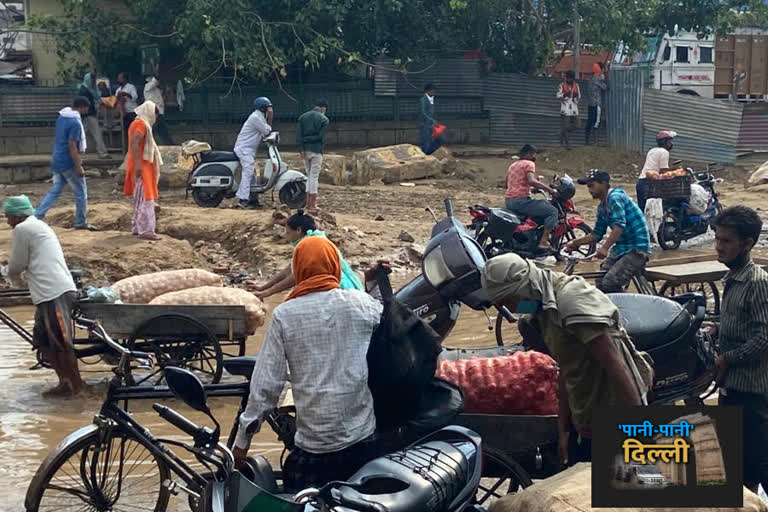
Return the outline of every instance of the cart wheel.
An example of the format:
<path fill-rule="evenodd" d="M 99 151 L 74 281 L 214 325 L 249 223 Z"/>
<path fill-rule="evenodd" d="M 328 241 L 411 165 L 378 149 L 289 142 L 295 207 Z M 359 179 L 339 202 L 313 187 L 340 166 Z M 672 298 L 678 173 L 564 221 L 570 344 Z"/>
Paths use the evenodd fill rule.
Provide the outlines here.
<path fill-rule="evenodd" d="M 720 312 L 720 292 L 714 282 L 705 282 L 676 284 L 668 281 L 664 283 L 659 291 L 659 295 L 665 297 L 671 297 L 688 293 L 699 293 L 705 296 L 707 302 L 706 309 L 706 313 L 711 316 L 719 316 Z"/>
<path fill-rule="evenodd" d="M 176 366 L 193 371 L 204 384 L 215 384 L 220 381 L 223 370 L 223 355 L 219 341 L 204 324 L 192 317 L 178 314 L 167 314 L 157 316 L 148 320 L 137 328 L 128 340 L 126 345 L 131 350 L 154 353 L 156 361 L 155 367 L 151 370 L 133 367 L 127 368 L 126 377 L 129 385 L 159 385 L 164 379 L 163 369 L 167 366 Z"/>
<path fill-rule="evenodd" d="M 483 464 L 481 481 L 476 494 L 476 503 L 486 507 L 498 499 L 532 485 L 532 481 L 526 470 L 521 467 L 518 463 L 494 448 L 483 446 Z"/>
<path fill-rule="evenodd" d="M 221 346 L 223 355 L 225 358 L 230 357 L 241 357 L 246 355 L 245 351 L 246 349 L 246 339 L 240 339 L 242 340 L 228 341 L 221 341 L 219 342 Z"/>

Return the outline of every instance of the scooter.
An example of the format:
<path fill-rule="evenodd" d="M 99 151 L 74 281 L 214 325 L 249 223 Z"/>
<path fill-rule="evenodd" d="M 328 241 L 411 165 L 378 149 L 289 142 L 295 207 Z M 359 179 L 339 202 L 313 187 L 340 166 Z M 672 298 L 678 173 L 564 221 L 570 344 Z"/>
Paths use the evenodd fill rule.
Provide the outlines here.
<path fill-rule="evenodd" d="M 239 185 L 240 164 L 236 153 L 228 151 L 206 151 L 189 154 L 195 159 L 195 165 L 189 176 L 187 190 L 192 192 L 192 197 L 198 206 L 209 208 L 218 207 L 224 198 L 234 198 Z M 263 173 L 254 175 L 250 191 L 252 199 L 271 190 L 277 190 L 279 199 L 282 203 L 293 209 L 300 208 L 306 205 L 306 176 L 301 172 L 289 169 L 281 157 L 278 148 L 280 139 L 279 132 L 273 132 L 262 141 L 267 145 L 268 157 L 265 162 Z"/>
<path fill-rule="evenodd" d="M 170 408 L 155 406 L 162 417 L 195 440 L 194 450 L 200 459 L 217 468 L 216 478 L 209 480 L 196 507 L 196 512 L 245 512 L 255 510 L 266 512 L 327 512 L 336 511 L 383 512 L 420 512 L 426 510 L 445 512 L 484 512 L 483 508 L 474 503 L 482 472 L 482 441 L 474 431 L 458 426 L 448 426 L 424 437 L 403 449 L 377 458 L 367 463 L 346 482 L 331 482 L 319 489 L 310 488 L 293 495 L 279 494 L 276 478 L 264 456 L 248 457 L 244 468 L 236 469 L 231 451 L 219 441 L 219 430 L 198 426 Z M 188 370 L 174 367 L 165 367 L 166 380 L 172 393 L 194 409 L 205 413 L 215 422 L 208 407 L 205 388 L 196 376 Z"/>

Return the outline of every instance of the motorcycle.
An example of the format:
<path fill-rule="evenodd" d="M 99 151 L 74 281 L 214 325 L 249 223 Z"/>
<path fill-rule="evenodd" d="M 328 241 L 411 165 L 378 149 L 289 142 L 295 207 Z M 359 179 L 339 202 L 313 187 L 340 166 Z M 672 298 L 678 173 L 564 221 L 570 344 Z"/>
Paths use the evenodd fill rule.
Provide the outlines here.
<path fill-rule="evenodd" d="M 172 409 L 156 404 L 155 409 L 166 420 L 196 440 L 194 448 L 200 459 L 217 468 L 216 478 L 208 480 L 195 512 L 245 512 L 253 509 L 268 512 L 326 512 L 346 510 L 364 512 L 404 511 L 483 512 L 483 508 L 474 503 L 482 472 L 482 441 L 474 431 L 458 426 L 448 426 L 424 437 L 405 448 L 377 458 L 367 463 L 346 482 L 330 482 L 319 489 L 310 488 L 293 495 L 279 494 L 276 477 L 264 456 L 249 456 L 243 469 L 237 470 L 230 450 L 218 440 L 220 428 L 199 427 Z M 196 376 L 188 370 L 174 367 L 165 367 L 166 380 L 172 393 L 194 409 L 205 413 L 216 423 L 208 408 L 205 388 Z"/>
<path fill-rule="evenodd" d="M 481 246 L 488 258 L 509 252 L 513 252 L 525 258 L 536 258 L 542 256 L 542 251 L 537 247 L 544 228 L 531 217 L 523 219 L 513 212 L 504 209 L 492 208 L 482 205 L 475 205 L 468 208 L 473 221 L 467 227 Z M 558 195 L 548 201 L 558 210 L 558 224 L 551 234 L 549 242 L 559 260 L 560 250 L 567 242 L 587 235 L 592 232 L 592 228 L 576 212 L 573 200 L 575 189 L 572 179 L 566 174 L 563 178 L 555 177 L 551 187 L 558 191 Z M 583 247 L 584 255 L 594 251 L 594 243 Z"/>
<path fill-rule="evenodd" d="M 715 186 L 724 182 L 723 178 L 716 178 L 709 172 L 695 173 L 691 168 L 685 169 L 693 176 L 695 183 L 705 188 L 710 195 L 710 199 L 705 211 L 700 214 L 690 213 L 690 205 L 687 200 L 663 200 L 663 219 L 657 234 L 659 243 L 663 250 L 673 250 L 679 248 L 682 241 L 689 240 L 706 233 L 710 227 L 710 220 L 722 211 L 723 207 L 720 202 Z"/>
<path fill-rule="evenodd" d="M 622 324 L 638 350 L 646 352 L 651 358 L 654 371 L 654 382 L 648 397 L 648 405 L 663 405 L 682 400 L 689 404 L 703 404 L 701 395 L 710 390 L 708 395 L 714 392 L 715 360 L 717 353 L 717 343 L 702 326 L 706 313 L 706 297 L 697 293 L 689 293 L 669 298 L 651 295 L 628 293 L 612 293 L 606 295 L 618 308 Z M 518 321 L 518 329 L 523 338 L 523 346 L 527 349 L 536 349 L 547 352 L 539 327 L 532 318 Z M 571 271 L 576 261 L 587 261 L 594 257 L 594 253 L 586 257 L 563 252 L 563 257 L 568 261 Z"/>
<path fill-rule="evenodd" d="M 188 178 L 187 192 L 191 191 L 193 199 L 198 206 L 210 208 L 219 206 L 223 198 L 234 198 L 239 185 L 238 173 L 240 169 L 239 159 L 233 151 L 206 151 L 193 154 L 195 165 Z M 306 205 L 306 185 L 307 177 L 301 172 L 289 169 L 281 157 L 278 147 L 280 141 L 279 132 L 272 132 L 263 141 L 267 147 L 268 157 L 265 162 L 263 173 L 254 175 L 250 191 L 252 199 L 271 190 L 277 190 L 280 202 L 293 209 L 300 208 Z"/>

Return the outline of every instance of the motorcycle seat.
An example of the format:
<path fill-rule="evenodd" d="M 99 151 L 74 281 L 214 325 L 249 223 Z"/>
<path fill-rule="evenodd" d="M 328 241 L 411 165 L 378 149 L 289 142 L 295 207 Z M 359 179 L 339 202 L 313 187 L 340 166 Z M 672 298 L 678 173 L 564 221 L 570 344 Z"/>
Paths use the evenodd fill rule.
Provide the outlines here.
<path fill-rule="evenodd" d="M 465 453 L 454 444 L 443 441 L 429 441 L 373 460 L 361 468 L 348 482 L 358 489 L 340 485 L 339 490 L 345 495 L 361 500 L 380 504 L 389 512 L 404 512 L 448 510 L 451 503 L 459 496 L 466 486 L 471 474 L 470 464 Z"/>
<path fill-rule="evenodd" d="M 225 162 L 229 162 L 238 161 L 238 157 L 234 152 L 228 151 L 209 151 L 211 152 L 202 153 L 201 158 L 201 163 Z"/>
<path fill-rule="evenodd" d="M 691 321 L 691 316 L 680 304 L 668 298 L 641 294 L 619 293 L 607 294 L 610 299 L 618 308 L 620 312 L 621 322 L 638 350 L 648 351 L 660 346 L 676 341 L 688 331 Z"/>
<path fill-rule="evenodd" d="M 235 376 L 242 376 L 248 379 L 252 376 L 254 366 L 255 366 L 257 358 L 256 356 L 244 356 L 240 357 L 224 358 L 224 367 L 227 372 Z"/>

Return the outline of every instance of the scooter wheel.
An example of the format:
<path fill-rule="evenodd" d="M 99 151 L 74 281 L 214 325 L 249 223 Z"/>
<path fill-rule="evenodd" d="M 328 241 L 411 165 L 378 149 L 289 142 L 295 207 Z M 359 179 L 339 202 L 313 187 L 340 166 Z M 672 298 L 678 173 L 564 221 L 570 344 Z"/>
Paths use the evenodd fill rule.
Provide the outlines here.
<path fill-rule="evenodd" d="M 216 190 L 217 191 L 210 191 L 203 188 L 195 188 L 192 193 L 192 196 L 196 204 L 201 207 L 210 208 L 218 207 L 224 199 L 224 192 Z"/>
<path fill-rule="evenodd" d="M 286 184 L 279 190 L 279 198 L 281 203 L 292 209 L 303 208 L 306 204 L 306 184 L 302 181 L 294 181 Z"/>

